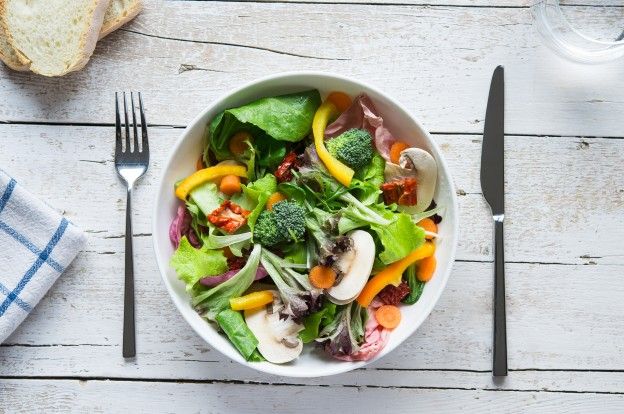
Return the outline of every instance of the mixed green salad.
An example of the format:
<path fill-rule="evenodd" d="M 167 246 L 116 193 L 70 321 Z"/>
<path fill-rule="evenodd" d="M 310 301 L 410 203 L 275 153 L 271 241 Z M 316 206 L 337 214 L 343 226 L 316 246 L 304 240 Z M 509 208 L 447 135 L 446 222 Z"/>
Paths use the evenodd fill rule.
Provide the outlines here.
<path fill-rule="evenodd" d="M 228 109 L 214 117 L 207 126 L 206 139 L 194 173 L 176 183 L 175 194 L 182 201 L 170 226 L 170 239 L 176 249 L 170 263 L 185 284 L 196 312 L 224 333 L 244 358 L 250 361 L 289 362 L 300 356 L 304 345 L 314 343 L 332 357 L 348 361 L 372 359 L 384 347 L 391 332 L 401 322 L 401 307 L 417 302 L 427 281 L 433 276 L 436 265 L 434 253 L 441 208 L 433 201 L 437 175 L 436 160 L 425 150 L 412 147 L 391 135 L 369 96 L 362 94 L 353 99 L 342 92 L 332 92 L 323 101 L 317 89 L 263 98 L 237 108 Z"/>

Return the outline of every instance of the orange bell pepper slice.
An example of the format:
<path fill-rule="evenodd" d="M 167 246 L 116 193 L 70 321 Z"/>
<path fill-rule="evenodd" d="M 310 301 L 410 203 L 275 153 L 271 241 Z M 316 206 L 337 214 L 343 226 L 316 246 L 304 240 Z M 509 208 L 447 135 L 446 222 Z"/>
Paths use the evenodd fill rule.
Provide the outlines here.
<path fill-rule="evenodd" d="M 390 284 L 397 286 L 401 283 L 402 276 L 407 267 L 415 262 L 431 256 L 435 253 L 435 244 L 431 242 L 427 241 L 410 253 L 404 258 L 392 263 L 376 274 L 369 280 L 360 293 L 356 300 L 363 307 L 369 306 L 372 301 L 383 288 Z"/>

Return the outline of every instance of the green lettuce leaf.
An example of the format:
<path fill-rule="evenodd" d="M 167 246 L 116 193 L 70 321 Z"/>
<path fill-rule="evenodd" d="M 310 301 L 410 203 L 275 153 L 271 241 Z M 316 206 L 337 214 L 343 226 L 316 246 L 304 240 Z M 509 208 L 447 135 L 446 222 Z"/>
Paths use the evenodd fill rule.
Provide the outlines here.
<path fill-rule="evenodd" d="M 220 206 L 223 201 L 222 197 L 221 197 L 216 184 L 211 182 L 207 182 L 193 189 L 190 193 L 190 200 L 203 212 L 205 216 L 209 215 L 213 211 Z"/>
<path fill-rule="evenodd" d="M 412 263 L 406 270 L 403 275 L 403 278 L 406 279 L 410 289 L 410 293 L 402 300 L 403 303 L 408 304 L 412 304 L 416 303 L 422 294 L 424 287 L 425 283 L 418 280 L 416 275 L 417 271 L 416 265 Z"/>
<path fill-rule="evenodd" d="M 261 212 L 264 210 L 266 203 L 271 194 L 275 192 L 277 188 L 277 179 L 271 174 L 266 174 L 265 176 L 247 185 L 242 185 L 242 193 L 238 194 L 231 199 L 233 201 L 242 207 L 251 211 L 250 215 L 247 218 L 247 223 L 252 231 L 256 221 Z"/>
<path fill-rule="evenodd" d="M 315 90 L 308 91 L 272 97 L 262 98 L 240 107 L 226 110 L 218 115 L 210 122 L 208 130 L 210 148 L 218 160 L 232 158 L 228 146 L 230 137 L 235 133 L 241 131 L 248 131 L 254 138 L 254 146 L 260 141 L 262 135 L 267 135 L 275 141 L 297 142 L 303 139 L 309 134 L 316 109 L 320 106 L 321 100 L 319 92 Z M 261 160 L 263 151 L 259 149 Z"/>
<path fill-rule="evenodd" d="M 237 272 L 233 277 L 222 283 L 208 290 L 196 291 L 192 291 L 193 298 L 192 303 L 200 309 L 206 311 L 203 316 L 213 321 L 217 314 L 222 311 L 229 308 L 229 299 L 235 297 L 241 296 L 249 287 L 253 283 L 260 260 L 260 256 L 262 250 L 260 245 L 256 243 L 244 267 Z"/>
<path fill-rule="evenodd" d="M 226 309 L 216 314 L 216 321 L 232 343 L 246 360 L 253 359 L 258 343 L 257 339 L 245 322 L 241 313 L 230 309 Z"/>
<path fill-rule="evenodd" d="M 215 230 L 211 230 L 207 236 L 202 237 L 204 247 L 208 249 L 221 249 L 227 246 L 234 255 L 238 257 L 242 257 L 242 250 L 249 247 L 253 233 L 248 232 L 233 234 L 217 235 Z"/>
<path fill-rule="evenodd" d="M 193 287 L 202 277 L 216 275 L 223 273 L 228 270 L 227 260 L 220 250 L 196 249 L 189 242 L 185 235 L 181 238 L 180 243 L 170 260 L 170 264 L 175 270 L 179 279 L 186 283 L 187 291 L 191 291 Z"/>
<path fill-rule="evenodd" d="M 303 330 L 299 332 L 299 338 L 305 343 L 309 343 L 315 340 L 319 335 L 319 331 L 335 318 L 336 310 L 336 305 L 328 301 L 326 301 L 321 309 L 305 318 L 303 322 L 304 326 Z"/>
<path fill-rule="evenodd" d="M 284 259 L 290 263 L 299 264 L 306 264 L 307 260 L 307 245 L 303 242 L 299 242 L 286 245 L 281 249 L 284 254 Z"/>
<path fill-rule="evenodd" d="M 381 192 L 380 188 L 384 181 L 385 160 L 376 152 L 370 164 L 356 172 L 350 187 L 354 194 L 363 204 L 368 206 L 377 203 Z"/>
<path fill-rule="evenodd" d="M 371 229 L 376 233 L 383 247 L 383 251 L 379 255 L 380 260 L 385 264 L 389 264 L 401 259 L 420 246 L 425 240 L 425 233 L 423 229 L 415 224 L 409 215 L 404 213 L 395 214 L 396 219 L 388 226 L 371 225 Z"/>

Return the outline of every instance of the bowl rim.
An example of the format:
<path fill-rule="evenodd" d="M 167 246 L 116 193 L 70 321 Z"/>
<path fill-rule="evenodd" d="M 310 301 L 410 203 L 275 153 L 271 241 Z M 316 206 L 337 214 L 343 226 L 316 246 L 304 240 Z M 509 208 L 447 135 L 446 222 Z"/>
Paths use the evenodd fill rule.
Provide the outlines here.
<path fill-rule="evenodd" d="M 365 366 L 376 361 L 391 352 L 398 346 L 414 334 L 434 309 L 447 285 L 455 260 L 459 234 L 459 211 L 457 198 L 453 181 L 447 164 L 438 145 L 433 139 L 431 135 L 411 112 L 402 104 L 392 97 L 365 81 L 342 75 L 321 71 L 285 71 L 262 77 L 249 81 L 234 89 L 230 89 L 213 100 L 196 116 L 188 123 L 169 151 L 158 178 L 157 187 L 152 210 L 152 245 L 157 266 L 170 298 L 185 321 L 211 348 L 246 367 L 265 373 L 295 378 L 316 378 L 345 373 Z M 415 321 L 413 327 L 403 339 L 392 345 L 388 344 L 374 357 L 369 360 L 353 362 L 340 361 L 340 364 L 330 365 L 320 373 L 315 372 L 309 373 L 304 370 L 295 371 L 282 368 L 287 366 L 265 362 L 250 362 L 243 359 L 233 347 L 227 350 L 214 346 L 204 334 L 197 329 L 181 308 L 189 303 L 182 303 L 175 294 L 167 276 L 168 269 L 161 265 L 156 235 L 161 233 L 158 229 L 158 220 L 159 202 L 165 190 L 163 184 L 174 157 L 191 131 L 205 116 L 209 112 L 220 106 L 231 96 L 263 83 L 297 77 L 314 77 L 331 79 L 359 85 L 382 97 L 393 106 L 401 109 L 422 132 L 441 166 L 441 170 L 450 187 L 451 205 L 445 207 L 454 212 L 455 218 L 451 237 L 448 266 L 444 274 L 438 276 L 443 278 L 440 289 L 433 294 L 430 304 L 425 310 Z M 446 236 L 445 241 L 450 239 Z"/>

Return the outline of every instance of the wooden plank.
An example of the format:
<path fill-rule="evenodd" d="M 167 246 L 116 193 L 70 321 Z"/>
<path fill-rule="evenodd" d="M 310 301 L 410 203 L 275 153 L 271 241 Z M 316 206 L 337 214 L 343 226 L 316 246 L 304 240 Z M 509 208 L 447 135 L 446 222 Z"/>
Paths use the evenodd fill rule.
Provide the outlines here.
<path fill-rule="evenodd" d="M 211 2 L 208 8 L 200 2 L 167 2 L 158 7 L 149 6 L 132 24 L 101 41 L 91 63 L 81 72 L 57 80 L 3 70 L 0 74 L 0 90 L 11 104 L 0 108 L 0 120 L 110 123 L 113 119 L 112 94 L 116 90 L 132 89 L 144 91 L 149 122 L 161 124 L 185 124 L 213 99 L 246 81 L 284 70 L 325 70 L 353 76 L 368 81 L 400 99 L 431 131 L 482 132 L 487 91 L 493 67 L 501 63 L 507 67 L 507 131 L 511 133 L 622 136 L 619 120 L 624 114 L 620 92 L 624 78 L 620 64 L 584 67 L 562 61 L 542 47 L 526 8 L 337 5 Z"/>
<path fill-rule="evenodd" d="M 229 412 L 266 412 L 267 408 L 276 413 L 351 412 L 365 407 L 368 412 L 453 412 L 480 413 L 484 412 L 533 413 L 550 413 L 554 411 L 579 412 L 616 412 L 624 409 L 624 396 L 620 394 L 569 394 L 538 392 L 501 392 L 458 390 L 414 389 L 394 389 L 351 387 L 323 387 L 311 388 L 296 386 L 247 385 L 175 383 L 146 383 L 111 381 L 89 381 L 9 380 L 0 384 L 0 404 L 16 413 L 27 413 L 38 411 L 87 412 L 175 412 L 179 413 L 194 412 L 216 413 Z"/>
<path fill-rule="evenodd" d="M 494 8 L 499 7 L 528 8 L 537 2 L 530 0 L 497 0 L 493 1 L 483 0 L 425 0 L 421 1 L 415 0 L 369 0 L 365 1 L 361 0 L 235 0 L 238 1 L 261 2 L 272 3 L 278 2 L 307 3 L 317 3 L 340 4 L 346 3 L 378 5 L 404 5 L 443 6 L 470 7 L 489 7 Z M 562 4 L 563 7 L 572 6 L 612 7 L 622 7 L 622 4 L 616 0 L 565 0 Z M 181 0 L 184 1 L 204 1 L 202 0 Z M 169 1 L 181 1 L 179 0 L 166 0 Z"/>

